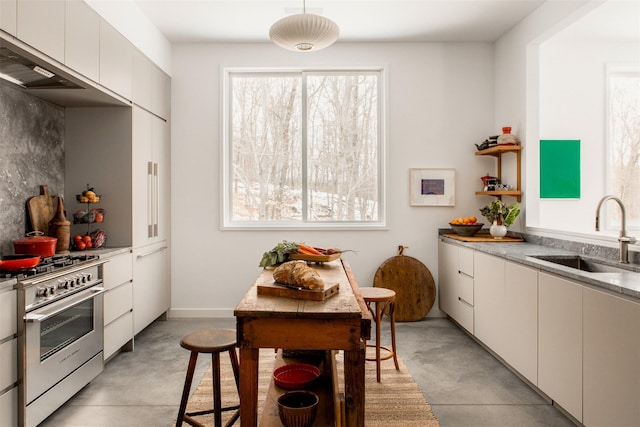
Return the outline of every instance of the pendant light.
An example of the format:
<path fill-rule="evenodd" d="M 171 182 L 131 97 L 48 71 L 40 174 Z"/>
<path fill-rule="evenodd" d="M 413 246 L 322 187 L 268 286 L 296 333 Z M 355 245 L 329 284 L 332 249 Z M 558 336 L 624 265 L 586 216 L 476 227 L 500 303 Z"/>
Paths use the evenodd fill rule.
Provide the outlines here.
<path fill-rule="evenodd" d="M 306 13 L 306 2 L 303 0 L 303 13 L 288 16 L 279 20 L 272 25 L 269 32 L 270 39 L 277 45 L 288 50 L 304 52 L 315 51 L 328 47 L 336 41 L 339 35 L 339 27 L 331 20 L 322 16 Z"/>

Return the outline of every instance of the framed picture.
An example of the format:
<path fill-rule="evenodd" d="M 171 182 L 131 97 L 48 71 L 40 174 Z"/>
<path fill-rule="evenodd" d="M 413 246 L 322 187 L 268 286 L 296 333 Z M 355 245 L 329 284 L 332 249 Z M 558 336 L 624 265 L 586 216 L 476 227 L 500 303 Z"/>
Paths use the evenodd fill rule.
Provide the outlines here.
<path fill-rule="evenodd" d="M 455 169 L 410 169 L 410 206 L 455 206 Z"/>

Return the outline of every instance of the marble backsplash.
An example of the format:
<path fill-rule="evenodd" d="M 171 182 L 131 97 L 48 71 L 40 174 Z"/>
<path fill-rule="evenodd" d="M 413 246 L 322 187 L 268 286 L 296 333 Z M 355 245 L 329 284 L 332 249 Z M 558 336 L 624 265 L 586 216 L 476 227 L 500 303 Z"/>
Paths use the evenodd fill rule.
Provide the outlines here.
<path fill-rule="evenodd" d="M 20 237 L 30 230 L 30 224 L 26 207 L 26 202 L 30 197 L 39 195 L 40 185 L 48 185 L 50 195 L 64 195 L 64 135 L 65 131 L 64 108 L 30 95 L 7 84 L 0 83 L 0 253 L 4 255 L 13 254 L 12 240 Z"/>

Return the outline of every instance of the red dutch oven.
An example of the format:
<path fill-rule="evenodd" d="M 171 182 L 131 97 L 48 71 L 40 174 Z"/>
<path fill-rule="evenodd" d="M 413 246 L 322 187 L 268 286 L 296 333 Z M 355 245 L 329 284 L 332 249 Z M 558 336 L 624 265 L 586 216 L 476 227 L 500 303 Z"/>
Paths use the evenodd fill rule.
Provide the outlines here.
<path fill-rule="evenodd" d="M 10 272 L 14 273 L 36 267 L 39 263 L 41 259 L 39 255 L 28 254 L 26 255 L 8 255 L 0 257 L 0 271 Z"/>
<path fill-rule="evenodd" d="M 26 254 L 37 255 L 42 258 L 51 257 L 55 254 L 57 238 L 46 236 L 45 237 L 41 231 L 27 233 L 27 236 L 13 241 L 14 250 L 16 254 Z"/>

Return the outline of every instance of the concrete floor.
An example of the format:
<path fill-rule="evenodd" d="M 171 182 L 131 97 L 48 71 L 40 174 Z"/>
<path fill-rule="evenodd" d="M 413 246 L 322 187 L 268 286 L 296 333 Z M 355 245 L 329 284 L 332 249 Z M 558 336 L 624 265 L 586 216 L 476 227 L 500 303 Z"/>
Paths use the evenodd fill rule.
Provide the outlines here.
<path fill-rule="evenodd" d="M 397 323 L 398 352 L 434 410 L 443 427 L 484 427 L 575 426 L 572 422 L 530 388 L 473 340 L 448 320 L 427 318 L 421 322 Z M 67 427 L 169 427 L 177 414 L 189 353 L 178 345 L 182 336 L 198 329 L 214 327 L 235 328 L 235 319 L 171 319 L 167 321 L 156 321 L 136 337 L 134 351 L 118 355 L 107 364 L 102 374 L 42 423 L 42 427 L 62 426 Z M 194 389 L 210 362 L 210 358 L 201 356 L 194 379 Z"/>

